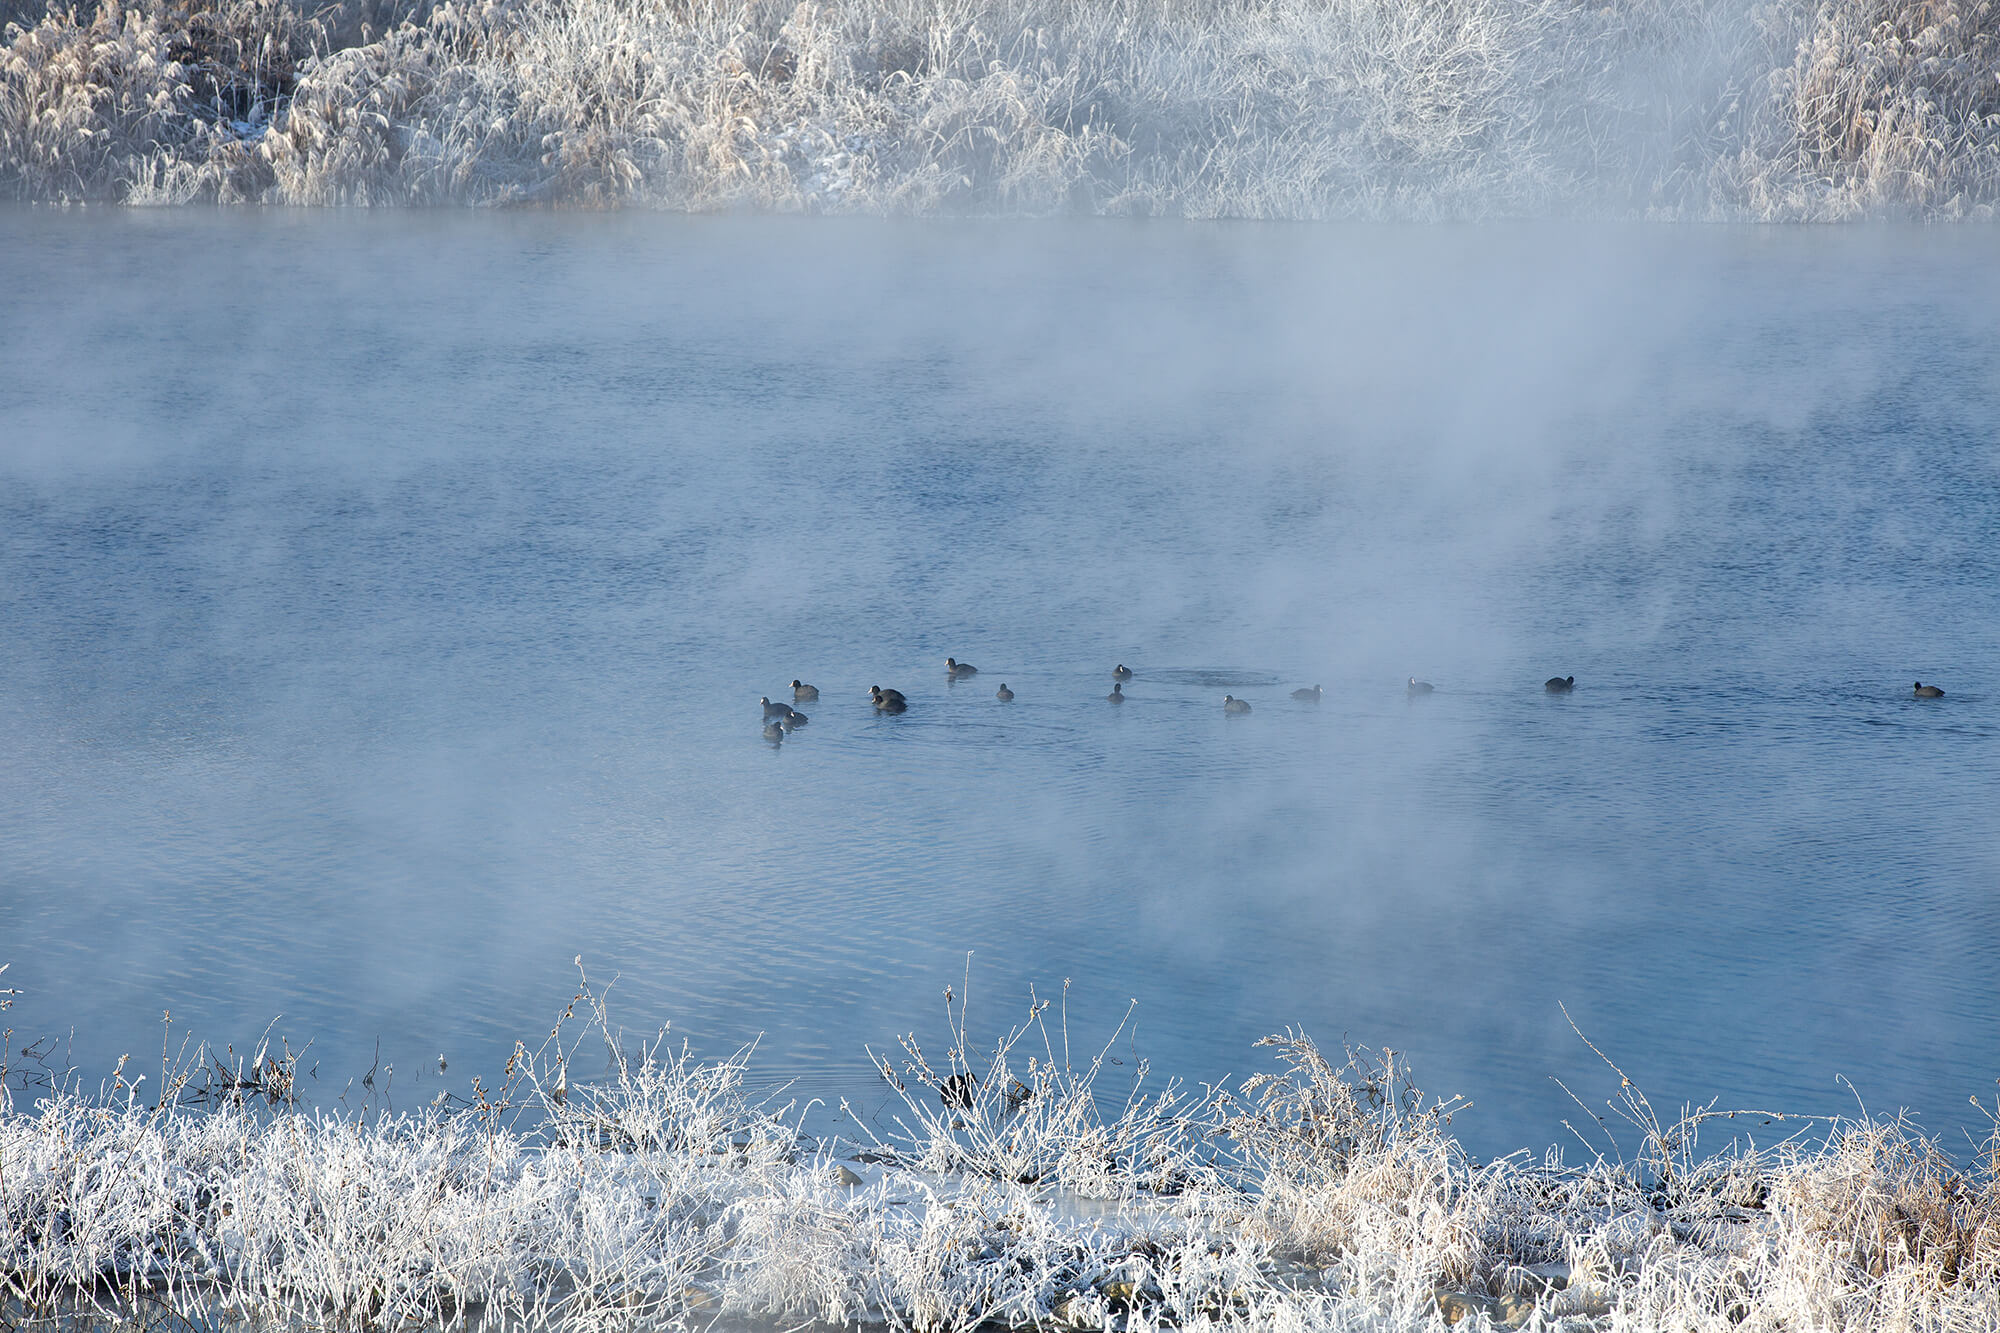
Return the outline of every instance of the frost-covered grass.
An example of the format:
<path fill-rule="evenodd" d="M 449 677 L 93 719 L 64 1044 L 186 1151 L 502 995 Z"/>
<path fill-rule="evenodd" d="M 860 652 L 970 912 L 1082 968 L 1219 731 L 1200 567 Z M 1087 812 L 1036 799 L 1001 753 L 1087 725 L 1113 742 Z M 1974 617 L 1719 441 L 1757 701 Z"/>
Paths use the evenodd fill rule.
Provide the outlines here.
<path fill-rule="evenodd" d="M 0 58 L 0 192 L 38 201 L 524 204 L 898 213 L 1054 214 L 1064 212 L 1260 218 L 1549 216 L 1559 214 L 1795 220 L 1876 216 L 1991 217 L 2000 188 L 2000 0 L 1299 0 L 442 0 L 349 0 L 314 15 L 278 0 L 105 0 L 97 10 L 59 10 L 10 28 Z"/>
<path fill-rule="evenodd" d="M 160 1090 L 122 1069 L 106 1094 L 54 1087 L 0 1112 L 0 1317 L 10 1326 L 125 1324 L 393 1329 L 511 1324 L 551 1330 L 827 1323 L 928 1329 L 989 1327 L 1362 1329 L 1486 1324 L 1547 1329 L 1964 1330 L 2000 1328 L 2000 1197 L 1992 1157 L 1963 1169 L 1900 1121 L 1826 1124 L 1760 1148 L 1743 1135 L 1704 1155 L 1698 1136 L 1728 1118 L 1710 1106 L 1666 1124 L 1627 1082 L 1614 1104 L 1636 1136 L 1635 1152 L 1475 1162 L 1449 1134 L 1456 1104 L 1425 1099 L 1392 1052 L 1332 1060 L 1296 1031 L 1266 1039 L 1277 1067 L 1232 1089 L 1138 1091 L 1108 1108 L 1097 1085 L 1104 1052 L 1075 1054 L 1042 1003 L 989 1049 L 976 1047 L 948 996 L 949 1040 L 938 1056 L 910 1041 L 881 1067 L 904 1097 L 895 1133 L 876 1143 L 809 1141 L 781 1107 L 745 1096 L 746 1056 L 705 1064 L 659 1040 L 633 1047 L 608 1026 L 600 997 L 587 987 L 539 1049 L 518 1047 L 498 1085 L 417 1112 L 339 1117 L 291 1103 L 292 1053 L 261 1048 L 248 1061 L 182 1053 L 162 1062 Z M 609 1057 L 606 1076 L 586 1083 L 573 1072 Z"/>

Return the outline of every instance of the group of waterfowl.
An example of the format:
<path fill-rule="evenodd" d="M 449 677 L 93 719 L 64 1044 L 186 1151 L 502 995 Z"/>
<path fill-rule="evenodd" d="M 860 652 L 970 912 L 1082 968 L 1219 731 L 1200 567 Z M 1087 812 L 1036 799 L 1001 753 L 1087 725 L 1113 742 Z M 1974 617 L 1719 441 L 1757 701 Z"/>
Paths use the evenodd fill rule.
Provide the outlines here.
<path fill-rule="evenodd" d="M 781 740 L 785 734 L 810 721 L 809 717 L 788 705 L 774 702 L 767 697 L 761 697 L 760 702 L 763 708 L 764 734 L 767 739 Z M 801 701 L 818 699 L 818 690 L 795 679 L 793 683 L 795 699 Z"/>
<path fill-rule="evenodd" d="M 789 705 L 761 698 L 764 714 L 764 737 L 777 742 L 810 719 Z M 868 692 L 876 711 L 897 715 L 908 710 L 908 698 L 898 690 L 871 685 Z M 1121 662 L 1112 672 L 1114 683 L 1106 701 L 1117 706 L 1127 701 L 1122 686 L 1134 678 L 1134 672 Z M 979 675 L 978 667 L 946 657 L 946 679 L 955 683 Z M 1551 677 L 1544 684 L 1545 691 L 1552 694 L 1573 692 L 1576 682 L 1575 675 Z M 818 688 L 795 678 L 792 684 L 794 702 L 816 701 L 820 696 Z M 1251 703 L 1227 693 L 1222 700 L 1224 714 L 1239 715 L 1250 713 Z M 1321 685 L 1291 690 L 1293 700 L 1317 704 L 1324 694 Z M 1435 685 L 1410 676 L 1405 692 L 1414 697 L 1433 694 Z M 1918 681 L 1914 686 L 1915 698 L 1943 698 L 1944 690 Z M 1003 681 L 994 697 L 1005 704 L 1014 700 L 1017 694 Z"/>

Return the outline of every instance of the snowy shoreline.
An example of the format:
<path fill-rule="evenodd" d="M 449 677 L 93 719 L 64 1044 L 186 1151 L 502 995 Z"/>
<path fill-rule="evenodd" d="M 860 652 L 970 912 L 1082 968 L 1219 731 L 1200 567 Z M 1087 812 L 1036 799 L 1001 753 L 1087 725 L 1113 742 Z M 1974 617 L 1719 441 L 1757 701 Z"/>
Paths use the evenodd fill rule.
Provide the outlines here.
<path fill-rule="evenodd" d="M 1105 1055 L 1076 1054 L 1044 1002 L 990 1050 L 975 1050 L 954 1010 L 952 1047 L 935 1058 L 911 1041 L 882 1069 L 903 1095 L 895 1132 L 879 1143 L 835 1143 L 802 1137 L 792 1111 L 745 1098 L 746 1055 L 705 1065 L 659 1040 L 634 1048 L 612 1028 L 588 986 L 538 1051 L 518 1046 L 499 1087 L 413 1113 L 335 1118 L 290 1102 L 295 1056 L 265 1049 L 231 1067 L 202 1051 L 162 1065 L 163 1096 L 123 1070 L 107 1094 L 16 1094 L 0 1116 L 0 1305 L 12 1326 L 61 1322 L 381 1328 L 514 1324 L 544 1328 L 878 1325 L 897 1328 L 1253 1328 L 1897 1329 L 2000 1328 L 2000 1199 L 1992 1151 L 1967 1171 L 1900 1121 L 1815 1124 L 1760 1148 L 1714 1107 L 1666 1123 L 1628 1083 L 1613 1104 L 1641 1142 L 1582 1162 L 1470 1159 L 1448 1131 L 1458 1103 L 1426 1100 L 1392 1052 L 1328 1060 L 1300 1033 L 1268 1038 L 1279 1068 L 1232 1089 L 1143 1088 L 1109 1114 L 1091 1091 Z M 609 1054 L 607 1079 L 572 1083 L 569 1070 L 586 1046 Z M 1704 1125 L 1729 1141 L 1705 1155 L 1697 1144 Z"/>

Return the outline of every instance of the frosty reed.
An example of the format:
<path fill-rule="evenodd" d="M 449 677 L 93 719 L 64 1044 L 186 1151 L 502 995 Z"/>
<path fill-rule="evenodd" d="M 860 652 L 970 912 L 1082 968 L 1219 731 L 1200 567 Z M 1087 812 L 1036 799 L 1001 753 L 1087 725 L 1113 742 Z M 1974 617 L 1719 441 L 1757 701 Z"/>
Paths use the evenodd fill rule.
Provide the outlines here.
<path fill-rule="evenodd" d="M 1761 1146 L 1754 1133 L 1773 1118 L 1697 1108 L 1668 1120 L 1606 1059 L 1608 1134 L 1580 1098 L 1581 1158 L 1472 1160 L 1449 1133 L 1462 1104 L 1425 1097 L 1394 1052 L 1328 1055 L 1297 1031 L 1266 1039 L 1277 1066 L 1232 1088 L 1155 1087 L 1143 1065 L 1108 1078 L 1109 1041 L 1074 1051 L 1063 1012 L 1032 996 L 1018 1023 L 983 1043 L 968 1024 L 962 991 L 946 992 L 942 1041 L 929 1049 L 912 1035 L 876 1061 L 903 1109 L 879 1136 L 837 1141 L 805 1137 L 795 1107 L 745 1094 L 749 1052 L 706 1064 L 660 1037 L 633 1043 L 611 1024 L 601 991 L 587 983 L 536 1046 L 519 1045 L 491 1088 L 476 1078 L 416 1111 L 331 1115 L 292 1102 L 298 1054 L 267 1039 L 246 1059 L 165 1043 L 156 1086 L 127 1066 L 93 1096 L 61 1077 L 16 1092 L 0 1116 L 0 1315 L 11 1327 L 137 1323 L 214 1328 L 255 1324 L 357 1330 L 525 1326 L 555 1330 L 702 1327 L 733 1318 L 943 1330 L 985 1327 L 1350 1329 L 1462 1322 L 1561 1329 L 1970 1329 L 2000 1326 L 2000 1195 L 1992 1151 L 1963 1167 L 1900 1121 L 1782 1122 Z"/>
<path fill-rule="evenodd" d="M 1990 218 L 2000 193 L 2000 15 L 1993 0 L 1241 0 L 453 0 L 349 0 L 315 11 L 278 0 L 139 0 L 33 13 L 11 0 L 17 18 L 0 50 L 0 195 L 45 202 L 511 205 L 994 215 L 1106 214 L 1289 219 L 1587 216 L 1794 220 L 1870 217 Z"/>

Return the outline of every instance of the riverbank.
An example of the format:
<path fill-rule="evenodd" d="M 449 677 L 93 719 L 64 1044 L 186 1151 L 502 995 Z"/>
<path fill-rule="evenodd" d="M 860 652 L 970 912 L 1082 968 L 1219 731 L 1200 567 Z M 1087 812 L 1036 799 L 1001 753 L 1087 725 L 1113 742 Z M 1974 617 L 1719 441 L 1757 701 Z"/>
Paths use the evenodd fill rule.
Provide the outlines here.
<path fill-rule="evenodd" d="M 743 1095 L 748 1056 L 702 1064 L 663 1041 L 625 1041 L 588 987 L 536 1051 L 520 1046 L 495 1088 L 474 1080 L 416 1112 L 326 1115 L 293 1102 L 298 1056 L 270 1045 L 234 1062 L 202 1052 L 162 1062 L 164 1093 L 127 1068 L 103 1096 L 21 1093 L 0 1118 L 0 1300 L 15 1327 L 67 1319 L 362 1328 L 464 1327 L 488 1321 L 538 1328 L 860 1325 L 917 1328 L 1418 1328 L 1445 1324 L 1552 1329 L 1927 1329 L 1993 1327 L 2000 1319 L 2000 1198 L 1990 1153 L 1968 1171 L 1899 1121 L 1820 1124 L 1699 1108 L 1667 1123 L 1627 1081 L 1608 1105 L 1629 1143 L 1581 1160 L 1471 1160 L 1449 1133 L 1459 1103 L 1425 1098 L 1393 1052 L 1329 1058 L 1297 1032 L 1267 1039 L 1277 1067 L 1230 1090 L 1142 1089 L 1108 1113 L 1093 1087 L 1106 1053 L 1076 1052 L 1045 1004 L 988 1050 L 974 1049 L 956 1008 L 947 1048 L 927 1052 L 912 1039 L 879 1066 L 904 1096 L 893 1132 L 871 1142 L 811 1141 L 798 1134 L 793 1109 Z M 608 1074 L 585 1083 L 571 1072 L 603 1061 Z"/>
<path fill-rule="evenodd" d="M 1413 8 L 1378 0 L 1280 0 L 1259 4 L 880 0 L 840 7 L 781 0 L 450 0 L 429 9 L 350 3 L 310 13 L 281 0 L 148 0 L 18 18 L 0 55 L 0 194 L 46 203 L 531 206 L 980 215 L 1085 214 L 1283 219 L 1595 216 L 1785 222 L 1878 218 L 1991 219 L 2000 188 L 2000 30 L 1976 0 L 1778 0 L 1624 0 L 1605 7 L 1534 0 L 1465 0 Z"/>

